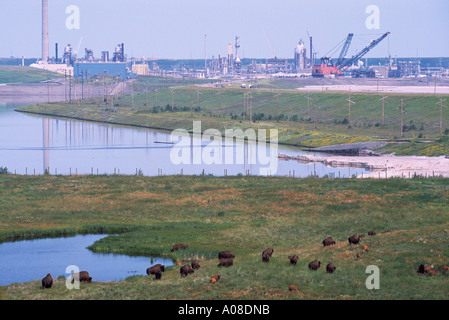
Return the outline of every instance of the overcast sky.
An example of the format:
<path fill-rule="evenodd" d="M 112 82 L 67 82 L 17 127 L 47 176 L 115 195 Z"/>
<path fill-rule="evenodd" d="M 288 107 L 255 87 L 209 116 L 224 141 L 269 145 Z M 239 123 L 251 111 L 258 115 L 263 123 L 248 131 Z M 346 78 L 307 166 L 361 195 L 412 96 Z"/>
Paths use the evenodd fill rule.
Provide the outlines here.
<path fill-rule="evenodd" d="M 79 56 L 83 56 L 85 47 L 93 49 L 95 58 L 100 57 L 100 51 L 113 51 L 117 43 L 125 43 L 125 54 L 136 57 L 203 59 L 207 51 L 207 57 L 227 54 L 227 42 L 234 43 L 236 34 L 240 36 L 240 56 L 248 58 L 293 57 L 293 51 L 301 37 L 309 50 L 308 32 L 313 38 L 313 43 L 318 57 L 325 55 L 350 33 L 355 33 L 348 55 L 352 55 L 361 50 L 372 40 L 390 30 L 390 35 L 366 56 L 371 57 L 385 57 L 389 54 L 400 57 L 449 57 L 449 0 L 316 0 L 312 1 L 288 0 L 163 0 L 49 0 L 49 25 L 50 57 L 55 55 L 54 44 L 58 41 L 61 57 L 64 46 L 69 43 L 76 49 L 82 37 Z M 41 57 L 41 0 L 21 0 L 7 1 L 3 0 L 0 6 L 0 57 Z M 68 29 L 66 23 L 70 15 L 65 12 L 69 5 L 76 5 L 80 11 L 79 29 Z M 366 13 L 368 5 L 375 5 L 379 10 L 379 26 L 375 29 L 368 29 L 365 22 L 375 23 L 373 12 Z"/>

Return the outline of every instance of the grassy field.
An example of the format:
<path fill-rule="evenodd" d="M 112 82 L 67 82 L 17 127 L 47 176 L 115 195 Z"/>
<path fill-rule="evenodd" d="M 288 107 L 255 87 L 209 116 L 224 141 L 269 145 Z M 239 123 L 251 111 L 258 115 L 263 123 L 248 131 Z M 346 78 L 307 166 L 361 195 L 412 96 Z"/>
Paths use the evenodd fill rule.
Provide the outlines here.
<path fill-rule="evenodd" d="M 382 105 L 380 101 L 381 95 L 365 93 L 352 93 L 352 100 L 357 103 L 351 106 L 351 116 L 349 120 L 348 94 L 329 92 L 309 94 L 292 90 L 272 90 L 268 89 L 246 90 L 227 85 L 223 88 L 193 86 L 180 79 L 169 87 L 170 81 L 151 78 L 141 78 L 134 84 L 135 94 L 75 102 L 71 104 L 37 104 L 19 108 L 23 111 L 89 120 L 172 130 L 179 128 L 192 131 L 192 120 L 202 120 L 202 129 L 215 128 L 223 132 L 227 128 L 279 129 L 279 143 L 308 147 L 315 147 L 338 144 L 385 139 L 403 139 L 413 142 L 406 146 L 402 145 L 394 149 L 397 155 L 426 155 L 431 156 L 449 154 L 449 145 L 445 139 L 440 140 L 440 109 L 436 104 L 439 98 L 447 99 L 449 96 L 417 95 L 390 95 L 385 105 L 384 116 L 384 126 L 382 126 Z M 449 112 L 444 108 L 443 115 L 443 136 L 449 136 Z M 402 133 L 401 138 L 401 99 L 403 100 Z M 244 99 L 247 93 L 251 92 L 252 100 Z M 424 145 L 416 143 L 425 141 Z"/>
<path fill-rule="evenodd" d="M 434 276 L 419 276 L 416 272 L 420 263 L 434 264 L 435 268 L 449 263 L 449 248 L 447 244 L 449 228 L 449 179 L 436 178 L 390 179 L 301 179 L 270 177 L 222 177 L 177 176 L 155 177 L 127 176 L 31 176 L 0 175 L 0 241 L 83 233 L 120 233 L 119 237 L 107 237 L 92 245 L 94 251 L 162 256 L 186 263 L 197 256 L 202 267 L 192 275 L 181 279 L 178 266 L 169 267 L 159 281 L 145 276 L 132 276 L 121 282 L 102 283 L 96 282 L 81 285 L 81 290 L 66 290 L 64 278 L 57 279 L 53 289 L 40 290 L 40 280 L 0 288 L 0 299 L 270 299 L 448 299 L 449 277 L 444 271 Z M 380 268 L 380 290 L 367 290 L 365 268 L 374 264 Z M 218 268 L 217 252 L 231 249 L 236 256 L 233 267 Z M 377 236 L 363 238 L 360 244 L 349 246 L 347 238 L 355 233 L 366 234 L 371 230 L 377 231 Z M 261 262 L 261 251 L 269 247 L 275 250 L 269 263 Z M 187 243 L 190 247 L 186 251 L 169 252 L 174 243 Z M 316 258 L 323 264 L 317 272 L 308 270 L 308 263 Z M 320 241 L 331 235 L 336 241 L 336 246 L 323 247 Z M 334 274 L 326 274 L 325 267 L 330 260 L 337 268 Z M 209 277 L 218 273 L 223 277 L 215 285 L 209 284 Z M 299 255 L 298 265 L 291 266 L 287 257 L 293 254 Z M 288 285 L 298 285 L 299 293 L 289 293 Z M 363 252 L 362 246 L 369 246 L 369 252 Z M 355 259 L 358 252 L 362 258 Z"/>
<path fill-rule="evenodd" d="M 0 66 L 0 84 L 5 83 L 33 82 L 39 82 L 56 78 L 62 76 L 56 73 L 34 68 L 30 67 L 16 66 Z"/>

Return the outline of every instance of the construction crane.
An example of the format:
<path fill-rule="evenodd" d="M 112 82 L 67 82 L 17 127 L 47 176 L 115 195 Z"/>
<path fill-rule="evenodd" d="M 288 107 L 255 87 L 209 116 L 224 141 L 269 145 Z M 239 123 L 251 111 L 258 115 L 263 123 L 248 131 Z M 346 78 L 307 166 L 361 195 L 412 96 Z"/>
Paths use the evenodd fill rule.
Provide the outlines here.
<path fill-rule="evenodd" d="M 312 69 L 312 77 L 322 77 L 330 75 L 340 76 L 344 74 L 344 70 L 350 66 L 366 54 L 386 37 L 391 33 L 387 32 L 381 36 L 377 39 L 370 42 L 365 48 L 355 55 L 348 59 L 344 58 L 349 48 L 353 35 L 352 33 L 348 34 L 338 59 L 336 63 L 333 63 L 331 58 L 326 56 L 321 58 L 321 64 L 315 64 Z"/>

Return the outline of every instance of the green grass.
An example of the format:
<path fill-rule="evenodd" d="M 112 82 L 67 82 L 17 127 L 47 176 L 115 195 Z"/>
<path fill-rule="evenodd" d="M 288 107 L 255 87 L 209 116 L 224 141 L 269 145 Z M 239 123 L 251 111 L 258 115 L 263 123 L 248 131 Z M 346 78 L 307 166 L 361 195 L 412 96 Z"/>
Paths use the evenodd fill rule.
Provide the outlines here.
<path fill-rule="evenodd" d="M 141 276 L 134 276 L 120 282 L 96 283 L 82 284 L 81 290 L 66 290 L 63 279 L 58 279 L 53 290 L 40 290 L 40 280 L 0 288 L 1 299 L 276 299 L 447 299 L 448 275 L 440 272 L 434 277 L 416 275 L 420 263 L 432 264 L 436 267 L 449 264 L 449 250 L 447 243 L 449 228 L 449 179 L 438 178 L 390 179 L 292 179 L 277 177 L 223 177 L 177 176 L 155 177 L 125 176 L 30 176 L 1 175 L 0 180 L 0 241 L 83 233 L 118 233 L 118 236 L 104 238 L 92 245 L 93 251 L 162 256 L 187 263 L 196 256 L 200 258 L 201 269 L 186 278 L 180 278 L 178 266 L 169 267 L 160 281 Z M 368 265 L 378 265 L 381 273 L 381 290 L 367 290 L 365 269 Z M 234 267 L 218 268 L 217 252 L 229 249 L 235 253 Z M 347 238 L 355 233 L 366 234 L 371 230 L 377 231 L 377 236 L 364 238 L 359 245 L 348 246 Z M 271 246 L 275 251 L 269 264 L 261 262 L 261 251 Z M 316 272 L 308 271 L 307 264 L 314 259 L 322 261 L 322 267 Z M 182 241 L 190 246 L 186 251 L 170 252 L 171 246 Z M 337 242 L 336 246 L 323 248 L 320 241 L 331 235 Z M 325 273 L 325 265 L 332 260 L 338 269 L 331 275 Z M 298 265 L 290 266 L 287 255 L 299 255 Z M 211 285 L 208 280 L 214 273 L 223 276 L 218 283 Z M 300 293 L 291 294 L 287 290 L 289 284 L 298 285 Z M 362 245 L 369 246 L 369 252 L 362 252 Z M 356 260 L 356 252 L 361 253 L 361 260 Z"/>
<path fill-rule="evenodd" d="M 129 95 L 123 97 L 119 96 L 107 102 L 100 99 L 62 104 L 37 104 L 19 108 L 23 111 L 80 119 L 172 130 L 180 128 L 192 131 L 192 120 L 202 121 L 202 129 L 215 128 L 223 132 L 227 128 L 279 129 L 278 141 L 282 144 L 311 147 L 384 139 L 401 139 L 400 102 L 402 98 L 405 103 L 403 118 L 403 139 L 410 140 L 411 144 L 398 146 L 390 151 L 400 155 L 418 154 L 432 156 L 449 154 L 448 140 L 432 141 L 440 138 L 440 113 L 436 103 L 439 98 L 448 98 L 448 95 L 421 95 L 411 94 L 405 95 L 391 94 L 385 107 L 385 126 L 382 126 L 380 95 L 372 93 L 352 93 L 352 100 L 357 103 L 351 106 L 351 125 L 348 127 L 348 106 L 346 100 L 347 94 L 331 92 L 317 93 L 310 94 L 316 99 L 316 104 L 307 105 L 306 93 L 289 90 L 274 91 L 268 88 L 264 89 L 252 90 L 252 116 L 253 124 L 249 123 L 249 107 L 244 114 L 244 90 L 234 86 L 222 88 L 192 86 L 185 80 L 181 80 L 142 76 L 134 86 L 135 93 L 133 98 Z M 443 131 L 447 134 L 449 126 L 449 115 L 445 109 L 443 113 Z M 416 142 L 430 140 L 430 142 L 420 144 Z M 274 95 L 279 92 L 279 101 Z M 280 122 L 276 121 L 279 115 Z"/>
<path fill-rule="evenodd" d="M 56 78 L 62 76 L 56 73 L 30 67 L 16 66 L 0 66 L 0 84 L 5 83 L 19 83 L 23 82 L 27 83 L 32 82 L 39 82 Z"/>

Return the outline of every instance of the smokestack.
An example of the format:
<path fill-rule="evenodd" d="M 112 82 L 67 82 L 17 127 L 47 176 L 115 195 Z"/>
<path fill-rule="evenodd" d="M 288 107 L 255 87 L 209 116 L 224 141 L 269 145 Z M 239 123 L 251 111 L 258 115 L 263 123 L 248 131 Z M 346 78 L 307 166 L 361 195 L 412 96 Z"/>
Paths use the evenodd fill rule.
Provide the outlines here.
<path fill-rule="evenodd" d="M 312 68 L 314 64 L 313 57 L 312 38 L 310 35 L 310 65 Z"/>
<path fill-rule="evenodd" d="M 48 0 L 42 0 L 42 58 L 43 62 L 47 63 L 49 60 L 49 49 L 48 28 Z"/>
<path fill-rule="evenodd" d="M 124 50 L 124 43 L 122 43 L 121 46 L 121 56 L 122 62 L 126 62 Z"/>
<path fill-rule="evenodd" d="M 58 63 L 58 43 L 55 43 L 55 63 Z"/>

